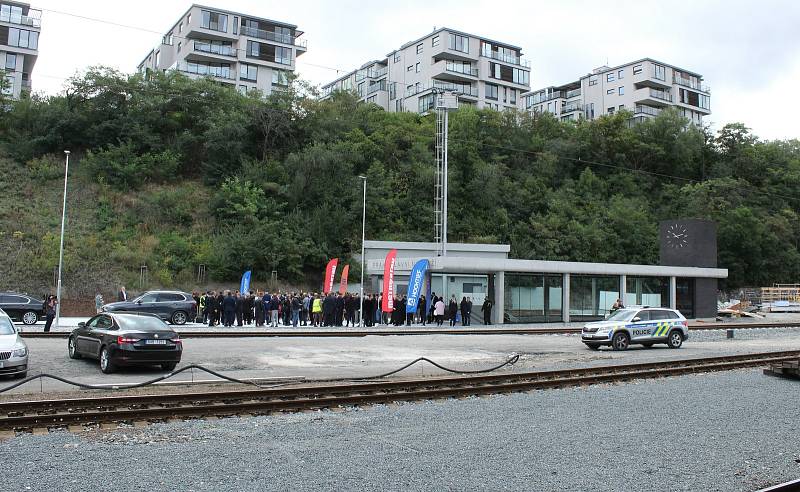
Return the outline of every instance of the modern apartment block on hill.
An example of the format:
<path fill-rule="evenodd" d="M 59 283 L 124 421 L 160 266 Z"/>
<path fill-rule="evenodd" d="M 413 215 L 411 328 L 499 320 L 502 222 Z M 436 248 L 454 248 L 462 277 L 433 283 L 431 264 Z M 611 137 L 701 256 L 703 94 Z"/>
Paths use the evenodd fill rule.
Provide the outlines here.
<path fill-rule="evenodd" d="M 23 91 L 31 91 L 31 75 L 38 56 L 38 41 L 40 33 L 41 10 L 30 9 L 30 4 L 3 0 L 0 4 L 0 59 L 8 85 L 4 90 L 5 94 L 18 99 Z"/>
<path fill-rule="evenodd" d="M 667 107 L 675 107 L 684 116 L 695 124 L 702 124 L 702 117 L 710 114 L 710 90 L 703 82 L 703 77 L 696 73 L 648 58 L 613 67 L 603 66 L 573 82 L 558 86 L 553 86 L 526 93 L 522 99 L 522 108 L 535 113 L 549 112 L 562 120 L 575 120 L 581 118 L 594 119 L 604 114 L 610 114 L 622 110 L 633 112 L 632 122 L 637 122 L 654 117 Z"/>
<path fill-rule="evenodd" d="M 265 94 L 286 87 L 289 73 L 294 71 L 296 58 L 307 51 L 306 42 L 298 38 L 303 34 L 295 25 L 240 13 L 193 4 L 180 18 L 164 36 L 160 45 L 147 55 L 137 68 L 144 73 L 149 70 L 175 70 L 194 78 L 208 76 L 219 82 L 235 86 L 241 93 L 256 88 Z"/>
<path fill-rule="evenodd" d="M 404 44 L 398 49 L 391 52 L 385 58 L 369 62 L 357 69 L 323 86 L 323 97 L 327 97 L 333 92 L 339 90 L 354 91 L 363 101 L 375 103 L 389 111 L 414 111 L 422 113 L 433 108 L 435 90 L 453 91 L 457 93 L 460 105 L 471 105 L 499 110 L 517 107 L 522 94 L 530 90 L 530 64 L 522 58 L 522 51 L 520 47 L 447 28 L 440 28 L 427 35 Z"/>

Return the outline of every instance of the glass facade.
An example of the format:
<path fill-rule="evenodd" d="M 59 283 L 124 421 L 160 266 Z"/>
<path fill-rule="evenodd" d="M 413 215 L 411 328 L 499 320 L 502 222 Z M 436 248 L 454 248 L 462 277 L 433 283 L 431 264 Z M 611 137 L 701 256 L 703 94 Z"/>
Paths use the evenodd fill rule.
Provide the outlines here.
<path fill-rule="evenodd" d="M 504 315 L 506 323 L 555 322 L 563 320 L 563 306 L 562 289 L 563 277 L 559 275 L 509 273 L 505 274 L 505 284 Z"/>
<path fill-rule="evenodd" d="M 570 275 L 570 321 L 587 321 L 603 319 L 620 295 L 620 276 L 614 276 Z"/>
<path fill-rule="evenodd" d="M 626 290 L 625 305 L 645 305 L 653 307 L 669 307 L 669 277 L 636 277 L 628 276 L 626 284 Z"/>
<path fill-rule="evenodd" d="M 695 316 L 694 308 L 695 288 L 695 278 L 676 278 L 676 308 L 687 318 L 694 318 Z"/>

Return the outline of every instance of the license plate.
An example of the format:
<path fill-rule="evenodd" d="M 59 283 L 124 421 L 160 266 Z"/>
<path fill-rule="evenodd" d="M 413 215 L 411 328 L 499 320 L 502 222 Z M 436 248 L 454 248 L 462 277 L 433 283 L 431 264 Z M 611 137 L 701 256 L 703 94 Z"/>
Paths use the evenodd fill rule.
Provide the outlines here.
<path fill-rule="evenodd" d="M 146 344 L 151 345 L 165 345 L 167 344 L 167 340 L 153 340 L 149 339 L 145 341 Z"/>

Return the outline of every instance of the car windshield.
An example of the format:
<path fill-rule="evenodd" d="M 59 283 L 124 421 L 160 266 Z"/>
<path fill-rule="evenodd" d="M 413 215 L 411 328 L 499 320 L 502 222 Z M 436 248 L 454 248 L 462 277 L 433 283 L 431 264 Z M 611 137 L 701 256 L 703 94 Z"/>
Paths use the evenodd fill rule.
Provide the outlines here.
<path fill-rule="evenodd" d="M 152 330 L 162 330 L 169 327 L 159 318 L 154 316 L 147 316 L 127 315 L 125 316 L 117 316 L 116 318 L 118 323 L 122 329 L 129 330 L 147 331 Z"/>
<path fill-rule="evenodd" d="M 625 309 L 621 309 L 611 314 L 605 321 L 630 321 L 638 311 L 638 310 Z"/>
<path fill-rule="evenodd" d="M 8 335 L 15 334 L 16 332 L 10 320 L 4 317 L 0 317 L 0 335 Z"/>

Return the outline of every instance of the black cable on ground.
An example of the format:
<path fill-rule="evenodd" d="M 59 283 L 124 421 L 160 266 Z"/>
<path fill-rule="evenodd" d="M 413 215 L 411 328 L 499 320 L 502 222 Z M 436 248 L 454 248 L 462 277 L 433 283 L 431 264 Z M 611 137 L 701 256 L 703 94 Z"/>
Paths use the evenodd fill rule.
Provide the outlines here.
<path fill-rule="evenodd" d="M 167 374 L 144 382 L 114 385 L 92 385 L 70 380 L 53 374 L 43 373 L 28 377 L 4 388 L 0 389 L 1 394 L 38 379 L 53 379 L 74 386 L 85 389 L 108 390 L 133 389 L 148 386 L 167 379 L 191 369 L 197 369 L 227 381 L 242 384 L 255 386 L 261 389 L 266 389 L 295 384 L 296 381 L 267 385 L 262 385 L 252 381 L 242 380 L 225 375 L 199 365 L 191 364 Z M 399 368 L 386 373 L 372 376 L 354 378 L 350 377 L 323 379 L 303 380 L 303 383 L 318 382 L 364 381 L 384 378 L 400 372 L 420 362 L 427 362 L 444 371 L 455 374 L 480 374 L 492 372 L 506 366 L 515 364 L 519 359 L 519 355 L 515 355 L 502 363 L 487 369 L 473 370 L 459 370 L 448 368 L 436 362 L 425 357 L 421 357 Z"/>

